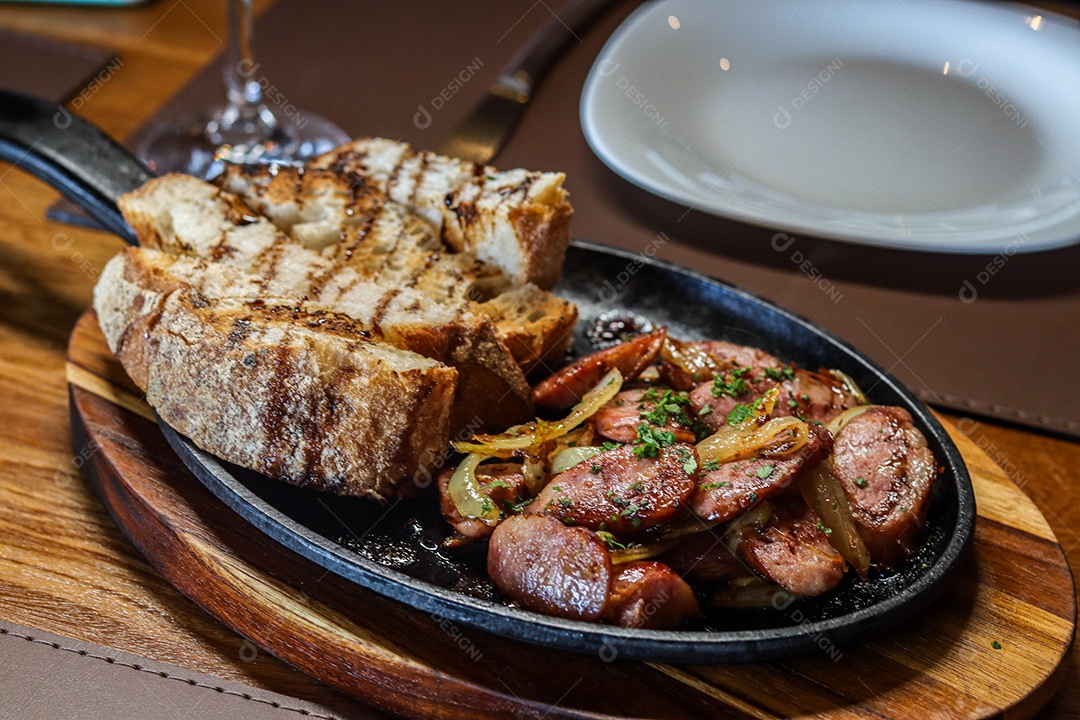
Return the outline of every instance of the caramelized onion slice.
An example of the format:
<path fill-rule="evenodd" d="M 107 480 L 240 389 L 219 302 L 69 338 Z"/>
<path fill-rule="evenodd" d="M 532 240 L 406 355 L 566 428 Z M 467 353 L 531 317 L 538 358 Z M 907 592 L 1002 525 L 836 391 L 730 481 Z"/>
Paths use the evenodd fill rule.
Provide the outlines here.
<path fill-rule="evenodd" d="M 661 356 L 667 361 L 701 382 L 709 380 L 724 371 L 724 367 L 711 355 L 703 350 L 688 343 L 680 341 L 667 336 L 661 349 Z"/>
<path fill-rule="evenodd" d="M 580 463 L 590 459 L 603 452 L 603 448 L 592 446 L 587 446 L 583 447 L 569 447 L 557 453 L 552 460 L 551 475 L 557 475 L 570 468 Z"/>
<path fill-rule="evenodd" d="M 828 373 L 843 385 L 856 399 L 860 405 L 867 405 L 868 402 L 864 392 L 852 377 L 843 371 L 836 369 L 828 369 Z"/>
<path fill-rule="evenodd" d="M 623 383 L 623 377 L 618 369 L 611 369 L 582 399 L 565 418 L 551 422 L 540 420 L 513 427 L 497 435 L 480 434 L 475 436 L 469 441 L 459 441 L 451 443 L 456 451 L 464 453 L 474 453 L 505 458 L 520 454 L 541 455 L 540 449 L 545 442 L 561 437 L 580 425 L 619 393 Z"/>
<path fill-rule="evenodd" d="M 716 433 L 702 440 L 697 446 L 699 457 L 702 463 L 713 461 L 724 463 L 760 456 L 781 457 L 789 456 L 802 448 L 809 439 L 810 431 L 805 422 L 793 417 L 782 417 L 769 420 L 760 425 L 725 426 Z"/>
<path fill-rule="evenodd" d="M 603 531 L 598 533 L 608 544 L 610 549 L 609 554 L 613 564 L 624 564 L 648 559 L 659 556 L 677 544 L 677 539 L 651 541 L 651 542 L 623 547 L 611 547 L 613 543 L 604 536 L 614 537 L 607 533 Z"/>
<path fill-rule="evenodd" d="M 799 487 L 805 501 L 821 519 L 824 526 L 829 530 L 828 534 L 829 542 L 855 569 L 861 579 L 865 580 L 870 564 L 870 554 L 858 532 L 854 518 L 842 487 L 832 471 L 831 458 L 804 475 L 799 482 Z"/>
<path fill-rule="evenodd" d="M 871 405 L 859 405 L 848 409 L 832 419 L 826 425 L 826 429 L 836 438 L 846 425 L 859 416 L 869 410 L 879 406 Z"/>
<path fill-rule="evenodd" d="M 460 514 L 465 517 L 478 519 L 487 524 L 493 526 L 497 524 L 499 517 L 499 512 L 494 503 L 487 496 L 482 493 L 475 471 L 480 462 L 487 458 L 479 454 L 469 454 L 457 468 L 451 477 L 448 484 L 448 492 L 452 501 Z"/>

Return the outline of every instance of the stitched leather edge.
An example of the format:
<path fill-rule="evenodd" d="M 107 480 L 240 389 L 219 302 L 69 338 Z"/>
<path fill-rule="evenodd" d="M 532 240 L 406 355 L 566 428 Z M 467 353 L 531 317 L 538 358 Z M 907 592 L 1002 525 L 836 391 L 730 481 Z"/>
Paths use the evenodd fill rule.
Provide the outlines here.
<path fill-rule="evenodd" d="M 1054 430 L 1075 432 L 1080 429 L 1080 423 L 1058 418 L 1043 414 L 1033 413 L 1015 408 L 989 402 L 974 400 L 946 393 L 937 393 L 931 390 L 920 390 L 916 392 L 925 402 L 951 405 L 957 409 L 961 408 L 991 415 L 996 415 L 1024 423 L 1037 423 Z"/>
<path fill-rule="evenodd" d="M 304 716 L 321 720 L 341 720 L 336 716 L 326 715 L 312 712 L 306 709 L 286 706 L 276 701 L 267 699 L 209 684 L 200 682 L 194 679 L 171 675 L 165 672 L 144 667 L 135 663 L 129 663 L 110 656 L 96 654 L 77 648 L 66 647 L 56 642 L 37 638 L 0 627 L 0 635 L 22 639 L 32 643 L 46 646 L 55 649 L 106 662 L 110 664 L 123 667 L 180 682 L 196 687 L 212 690 L 224 694 L 242 698 L 246 700 L 271 706 L 276 709 L 280 709 L 297 713 Z"/>

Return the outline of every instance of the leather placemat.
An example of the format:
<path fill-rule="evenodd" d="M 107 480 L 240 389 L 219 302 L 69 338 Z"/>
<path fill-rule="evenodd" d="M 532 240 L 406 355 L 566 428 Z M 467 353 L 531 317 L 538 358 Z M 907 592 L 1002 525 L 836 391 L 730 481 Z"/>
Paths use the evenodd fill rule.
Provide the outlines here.
<path fill-rule="evenodd" d="M 0 87 L 34 95 L 57 103 L 70 101 L 76 112 L 84 98 L 94 93 L 102 80 L 120 67 L 120 62 L 113 53 L 98 49 L 0 29 Z"/>
<path fill-rule="evenodd" d="M 607 169 L 586 145 L 578 118 L 579 97 L 586 75 L 603 44 L 639 1 L 623 0 L 574 44 L 537 92 L 528 113 L 495 165 L 566 171 L 575 209 L 573 231 L 576 236 L 673 261 L 763 295 L 821 324 L 871 356 L 931 404 L 987 416 L 1080 436 L 1080 377 L 1073 371 L 1080 348 L 1080 247 L 1009 257 L 943 255 L 876 249 L 798 235 L 777 239 L 774 232 L 692 211 L 642 192 Z M 257 74 L 273 90 L 275 110 L 295 105 L 330 117 L 352 135 L 384 135 L 426 148 L 438 147 L 496 77 L 501 66 L 559 4 L 523 0 L 495 4 L 472 0 L 459 2 L 385 3 L 326 0 L 315 13 L 302 0 L 280 0 L 256 24 Z M 221 99 L 220 65 L 214 63 L 160 111 L 165 115 Z"/>

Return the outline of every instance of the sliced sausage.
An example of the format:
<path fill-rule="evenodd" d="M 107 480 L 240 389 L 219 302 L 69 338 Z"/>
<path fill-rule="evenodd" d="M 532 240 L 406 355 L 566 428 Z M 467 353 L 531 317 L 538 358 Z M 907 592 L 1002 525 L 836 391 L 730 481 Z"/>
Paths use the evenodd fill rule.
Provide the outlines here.
<path fill-rule="evenodd" d="M 565 410 L 580 402 L 584 394 L 593 388 L 612 369 L 617 368 L 626 382 L 636 378 L 643 370 L 656 361 L 666 335 L 666 327 L 655 332 L 635 338 L 615 346 L 578 359 L 537 384 L 533 390 L 533 400 L 536 407 L 551 410 Z"/>
<path fill-rule="evenodd" d="M 832 461 L 834 471 L 846 495 L 859 532 L 876 566 L 892 564 L 909 556 L 925 523 L 931 486 L 937 472 L 935 460 L 921 432 L 915 428 L 910 413 L 899 407 L 883 407 L 871 409 L 851 420 L 838 435 Z"/>
<path fill-rule="evenodd" d="M 526 509 L 526 513 L 550 515 L 564 522 L 597 530 L 605 530 L 621 538 L 639 537 L 649 528 L 669 522 L 681 513 L 684 504 L 693 493 L 698 478 L 696 449 L 692 445 L 678 444 L 660 449 L 656 458 L 635 456 L 633 446 L 626 445 L 607 451 L 574 466 L 552 479 L 536 499 Z"/>
<path fill-rule="evenodd" d="M 815 596 L 831 590 L 842 580 L 845 569 L 845 560 L 831 545 L 818 516 L 797 497 L 781 497 L 774 503 L 772 517 L 764 526 L 748 530 L 739 544 L 738 551 L 755 571 L 797 596 Z"/>
<path fill-rule="evenodd" d="M 665 390 L 639 388 L 622 391 L 595 413 L 592 418 L 596 433 L 610 440 L 623 443 L 632 443 L 638 441 L 638 427 L 649 420 L 644 419 L 646 415 L 655 414 L 657 409 L 657 398 L 663 399 Z M 696 437 L 693 428 L 692 410 L 687 402 L 686 407 L 678 406 L 678 412 L 670 413 L 662 412 L 666 419 L 661 429 L 674 433 L 678 442 L 695 443 Z M 646 396 L 655 399 L 645 399 Z M 666 406 L 674 403 L 665 403 Z"/>
<path fill-rule="evenodd" d="M 806 445 L 790 458 L 756 458 L 726 463 L 711 471 L 706 463 L 702 468 L 697 487 L 689 503 L 691 510 L 699 517 L 707 521 L 720 522 L 737 517 L 761 501 L 775 497 L 791 487 L 799 472 L 819 465 L 832 449 L 832 436 L 822 427 L 809 425 L 810 435 Z"/>
<path fill-rule="evenodd" d="M 578 620 L 594 621 L 600 619 L 609 595 L 613 573 L 610 557 L 604 543 L 595 533 L 580 527 L 569 527 L 553 517 L 542 515 L 522 515 L 509 517 L 498 525 L 490 540 L 487 562 L 489 575 L 500 592 L 525 608 L 546 614 Z"/>
<path fill-rule="evenodd" d="M 764 380 L 747 375 L 740 379 L 726 374 L 718 385 L 715 379 L 698 385 L 688 394 L 694 414 L 706 423 L 715 433 L 726 424 L 728 415 L 734 408 L 736 404 L 748 405 L 777 385 L 776 381 Z M 736 380 L 743 380 L 745 387 L 735 383 Z"/>
<path fill-rule="evenodd" d="M 604 618 L 607 622 L 624 627 L 652 629 L 673 629 L 701 615 L 697 600 L 691 587 L 672 569 L 657 561 L 643 561 L 617 567 L 609 598 L 604 610 Z"/>
<path fill-rule="evenodd" d="M 810 421 L 825 423 L 839 415 L 844 411 L 859 404 L 858 399 L 849 391 L 845 385 L 829 375 L 796 369 L 792 377 L 781 382 L 781 393 L 772 415 L 776 417 L 783 416 L 798 416 Z"/>
<path fill-rule="evenodd" d="M 757 348 L 739 345 L 724 341 L 694 341 L 686 344 L 693 348 L 707 353 L 721 367 L 728 371 L 750 369 L 749 377 L 757 378 L 766 377 L 766 373 L 774 374 L 785 366 L 779 359 Z M 677 389 L 687 390 L 704 382 L 713 380 L 714 374 L 710 371 L 699 371 L 692 375 L 686 370 L 664 358 L 659 369 L 659 375 L 662 381 Z"/>
<path fill-rule="evenodd" d="M 501 511 L 506 512 L 527 497 L 527 487 L 521 464 L 498 463 L 478 465 L 476 474 L 482 493 L 489 497 Z M 440 499 L 440 509 L 444 519 L 453 526 L 460 535 L 473 539 L 489 537 L 495 528 L 478 519 L 465 517 L 461 515 L 448 492 L 448 485 L 455 468 L 447 468 L 440 472 L 438 479 Z"/>

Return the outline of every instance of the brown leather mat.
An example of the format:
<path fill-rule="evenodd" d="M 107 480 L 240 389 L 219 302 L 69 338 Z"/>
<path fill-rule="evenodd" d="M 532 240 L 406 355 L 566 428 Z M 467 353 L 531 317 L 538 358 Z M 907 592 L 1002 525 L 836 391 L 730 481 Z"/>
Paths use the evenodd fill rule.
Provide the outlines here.
<path fill-rule="evenodd" d="M 98 90 L 102 82 L 122 67 L 122 62 L 110 52 L 102 50 L 4 30 L 0 30 L 0 87 L 34 95 L 56 102 L 69 102 L 75 111 Z"/>
<path fill-rule="evenodd" d="M 1080 247 L 1013 257 L 957 256 L 874 249 L 798 235 L 776 239 L 775 232 L 690 211 L 635 188 L 606 168 L 586 145 L 578 118 L 579 97 L 587 72 L 604 42 L 639 2 L 620 1 L 574 45 L 549 75 L 497 165 L 565 170 L 576 210 L 572 231 L 580 238 L 656 255 L 759 293 L 817 322 L 866 352 L 932 404 L 1080 436 L 1080 378 L 1074 370 L 1080 349 Z M 259 68 L 276 108 L 303 107 L 328 116 L 354 135 L 383 135 L 427 147 L 438 147 L 498 74 L 499 68 L 559 4 L 521 0 L 503 3 L 359 3 L 337 0 L 320 3 L 317 11 L 300 0 L 281 0 L 259 20 L 256 34 Z M 219 100 L 222 92 L 220 69 L 215 62 L 161 111 L 167 113 Z"/>

